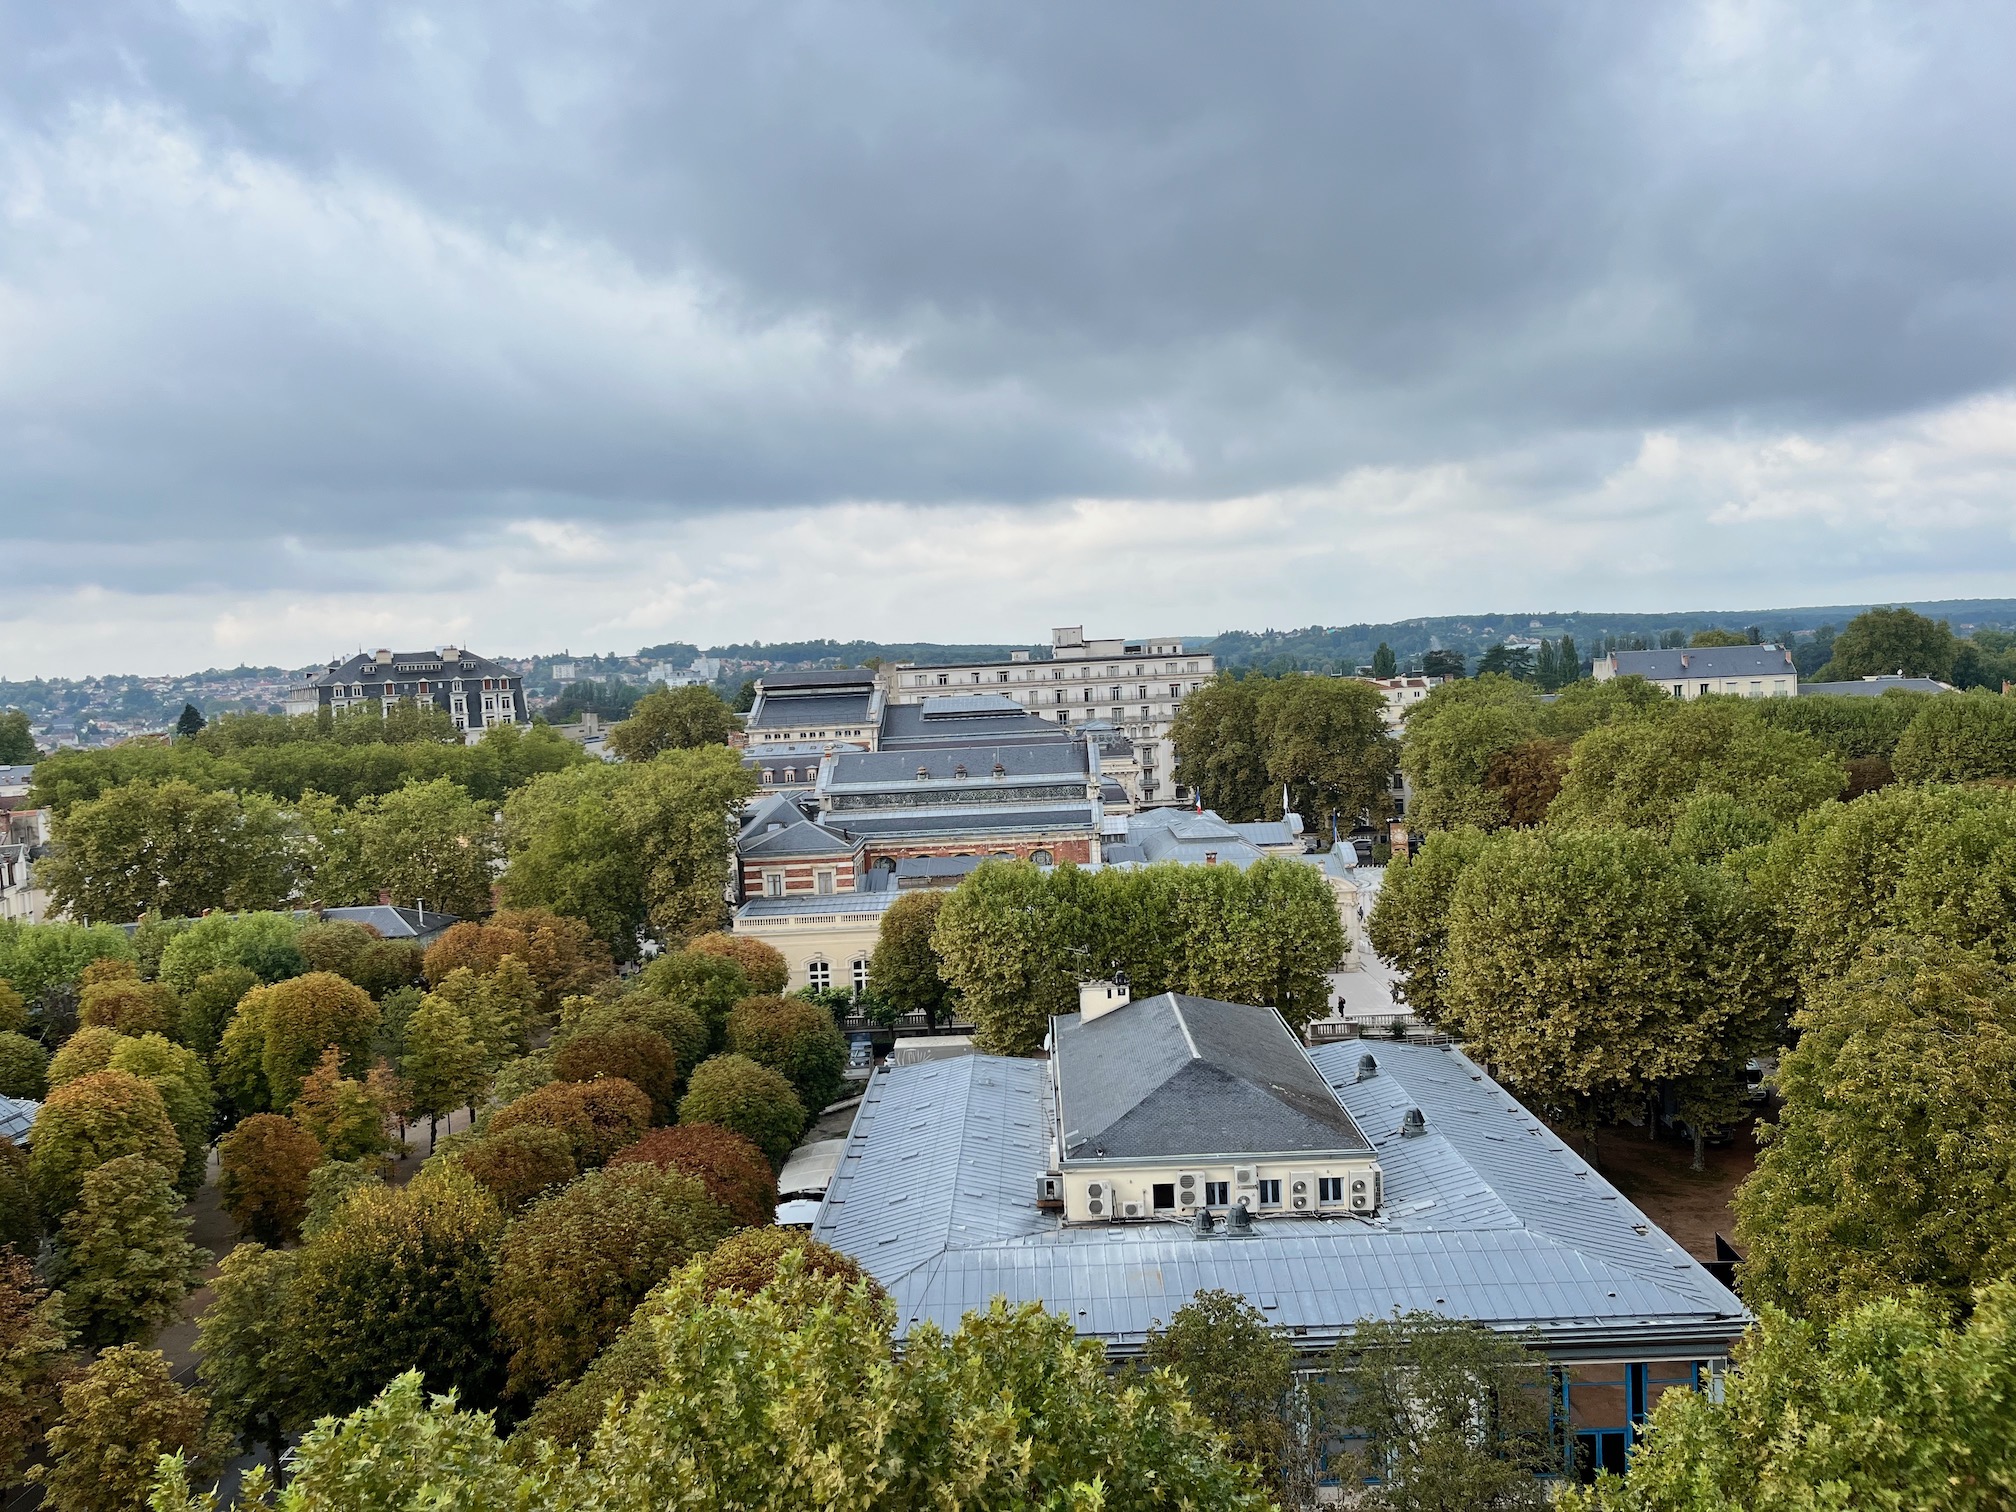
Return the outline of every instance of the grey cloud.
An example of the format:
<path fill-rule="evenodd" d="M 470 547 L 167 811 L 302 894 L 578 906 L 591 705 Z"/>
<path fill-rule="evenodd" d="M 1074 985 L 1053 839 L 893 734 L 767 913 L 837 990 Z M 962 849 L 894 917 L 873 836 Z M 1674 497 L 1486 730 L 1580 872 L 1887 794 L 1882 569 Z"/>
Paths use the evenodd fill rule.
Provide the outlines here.
<path fill-rule="evenodd" d="M 604 5 L 471 0 L 397 11 L 360 4 L 81 1 L 0 11 L 0 120 L 18 164 L 110 107 L 150 113 L 209 153 L 205 174 L 278 164 L 307 196 L 261 235 L 161 208 L 126 181 L 46 189 L 87 242 L 0 251 L 0 292 L 39 315 L 57 383 L 0 393 L 0 486 L 53 542 L 118 531 L 255 537 L 195 569 L 235 577 L 274 540 L 428 517 L 461 532 L 524 514 L 616 520 L 850 499 L 1031 503 L 1068 497 L 1212 497 L 1319 482 L 1354 467 L 1516 454 L 1537 496 L 1587 485 L 1648 427 L 1844 426 L 2009 386 L 2015 345 L 2012 17 L 1976 6 L 1241 5 Z M 646 329 L 541 304 L 550 248 L 609 259 L 579 274 L 584 286 L 699 280 L 709 342 L 752 348 L 681 370 Z M 477 245 L 466 266 L 371 223 L 356 206 L 381 191 Z M 850 365 L 849 343 L 887 343 L 902 359 L 873 372 Z M 799 325 L 823 339 L 799 359 L 762 350 Z M 320 195 L 329 219 L 286 241 Z M 318 265 L 315 243 L 355 235 Z"/>

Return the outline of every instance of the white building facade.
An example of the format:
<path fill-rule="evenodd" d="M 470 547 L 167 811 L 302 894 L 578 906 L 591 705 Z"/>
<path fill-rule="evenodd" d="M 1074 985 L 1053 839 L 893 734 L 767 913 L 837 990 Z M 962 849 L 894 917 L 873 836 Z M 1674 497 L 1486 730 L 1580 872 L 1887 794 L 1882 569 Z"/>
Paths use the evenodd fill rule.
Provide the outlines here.
<path fill-rule="evenodd" d="M 1169 730 L 1184 698 L 1202 688 L 1216 672 L 1211 654 L 1188 649 L 1179 638 L 1087 639 L 1080 626 L 1053 630 L 1051 659 L 1044 661 L 1016 651 L 1004 662 L 949 665 L 897 664 L 880 672 L 890 703 L 908 704 L 985 692 L 1007 697 L 1036 715 L 1069 726 L 1104 720 L 1133 743 L 1140 766 L 1140 798 L 1144 805 L 1180 803 L 1190 796 L 1176 781 Z"/>

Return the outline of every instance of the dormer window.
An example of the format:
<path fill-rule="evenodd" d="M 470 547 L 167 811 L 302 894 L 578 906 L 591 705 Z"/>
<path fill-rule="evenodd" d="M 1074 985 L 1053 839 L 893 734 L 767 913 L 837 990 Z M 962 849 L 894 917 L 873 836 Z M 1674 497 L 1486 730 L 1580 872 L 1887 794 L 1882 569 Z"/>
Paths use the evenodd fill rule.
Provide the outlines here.
<path fill-rule="evenodd" d="M 954 765 L 953 773 L 954 779 L 965 779 L 968 775 L 967 767 L 962 763 Z"/>
<path fill-rule="evenodd" d="M 920 765 L 917 769 L 916 774 L 917 781 L 927 781 L 930 777 L 930 772 L 927 766 Z"/>

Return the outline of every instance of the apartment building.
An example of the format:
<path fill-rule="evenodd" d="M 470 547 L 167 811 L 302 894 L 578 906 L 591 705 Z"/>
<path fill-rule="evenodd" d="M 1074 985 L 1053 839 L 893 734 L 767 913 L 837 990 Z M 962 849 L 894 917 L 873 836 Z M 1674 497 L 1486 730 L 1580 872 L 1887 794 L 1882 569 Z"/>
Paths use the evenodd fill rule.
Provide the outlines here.
<path fill-rule="evenodd" d="M 1709 693 L 1757 698 L 1798 696 L 1798 676 L 1791 652 L 1776 645 L 1735 646 L 1613 652 L 1594 658 L 1591 675 L 1598 683 L 1619 676 L 1638 676 L 1678 698 L 1693 699 Z"/>
<path fill-rule="evenodd" d="M 1102 720 L 1132 743 L 1139 766 L 1140 801 L 1148 806 L 1186 801 L 1188 791 L 1176 782 L 1169 730 L 1183 699 L 1209 681 L 1216 671 L 1212 655 L 1189 648 L 1178 638 L 1087 639 L 1081 626 L 1055 629 L 1048 661 L 1017 651 L 1004 662 L 939 666 L 899 663 L 880 673 L 891 704 L 905 705 L 984 692 L 1002 696 L 1048 721 L 1075 726 Z"/>
<path fill-rule="evenodd" d="M 381 711 L 389 704 L 407 700 L 433 704 L 448 714 L 457 729 L 473 736 L 495 725 L 529 725 L 530 715 L 520 676 L 493 661 L 466 650 L 451 646 L 428 651 L 398 652 L 384 648 L 328 663 L 322 670 L 309 672 L 289 690 L 284 707 L 291 716 L 369 706 Z"/>

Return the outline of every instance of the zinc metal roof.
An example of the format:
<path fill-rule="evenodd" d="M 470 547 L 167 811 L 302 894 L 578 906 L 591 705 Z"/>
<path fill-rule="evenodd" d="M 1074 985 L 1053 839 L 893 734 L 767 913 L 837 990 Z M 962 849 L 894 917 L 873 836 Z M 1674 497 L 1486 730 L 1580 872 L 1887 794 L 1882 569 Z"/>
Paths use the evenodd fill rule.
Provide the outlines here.
<path fill-rule="evenodd" d="M 1253 1239 L 1195 1238 L 1183 1223 L 1072 1224 L 1035 1207 L 1036 1178 L 1048 1168 L 1053 1118 L 1047 1062 L 982 1056 L 883 1070 L 871 1080 L 813 1234 L 857 1258 L 893 1295 L 902 1330 L 928 1320 L 948 1329 L 996 1295 L 1040 1302 L 1121 1353 L 1130 1352 L 1200 1289 L 1221 1288 L 1250 1298 L 1278 1326 L 1305 1331 L 1297 1347 L 1321 1350 L 1361 1320 L 1419 1307 L 1509 1330 L 1536 1328 L 1552 1351 L 1596 1358 L 1705 1358 L 1723 1353 L 1749 1320 L 1739 1301 L 1472 1062 L 1453 1047 L 1358 1041 L 1317 1048 L 1311 1058 L 1377 1149 L 1386 1203 L 1375 1219 L 1260 1217 Z M 1406 1110 L 1421 1107 L 1428 1130 L 1415 1138 L 1397 1133 Z M 1358 1058 L 1374 1053 L 1378 1071 L 1357 1081 Z"/>
<path fill-rule="evenodd" d="M 921 781 L 970 784 L 985 787 L 996 781 L 992 771 L 998 763 L 1006 778 L 1058 776 L 1083 780 L 1089 771 L 1088 750 L 1081 742 L 1054 742 L 921 748 L 895 751 L 837 753 L 827 785 L 829 791 L 852 785 L 912 784 Z M 965 777 L 954 776 L 963 767 Z M 920 769 L 930 775 L 919 779 Z"/>
<path fill-rule="evenodd" d="M 18 1145 L 26 1144 L 40 1104 L 30 1100 L 0 1096 L 0 1136 Z"/>
<path fill-rule="evenodd" d="M 751 898 L 736 910 L 736 920 L 753 922 L 771 918 L 810 916 L 878 914 L 885 911 L 898 895 L 889 889 L 869 890 L 863 889 L 849 892 L 794 894 L 778 897 L 763 896 Z"/>
<path fill-rule="evenodd" d="M 872 694 L 805 696 L 779 699 L 765 698 L 760 706 L 748 716 L 747 726 L 750 730 L 857 724 L 865 727 L 871 724 Z"/>
<path fill-rule="evenodd" d="M 851 688 L 872 689 L 876 681 L 876 673 L 866 669 L 826 669 L 794 672 L 766 672 L 759 677 L 758 684 L 765 693 L 788 689 Z"/>
<path fill-rule="evenodd" d="M 1930 694 L 1943 694 L 1957 691 L 1954 687 L 1928 677 L 1910 677 L 1894 675 L 1881 675 L 1850 681 L 1803 683 L 1798 688 L 1799 696 L 1828 696 L 1879 697 L 1891 691 L 1901 691 Z"/>
<path fill-rule="evenodd" d="M 744 837 L 739 844 L 739 852 L 744 858 L 851 855 L 860 844 L 823 825 L 808 820 L 800 819 L 795 821 L 777 820 L 783 827 L 773 831 L 767 828 Z"/>

